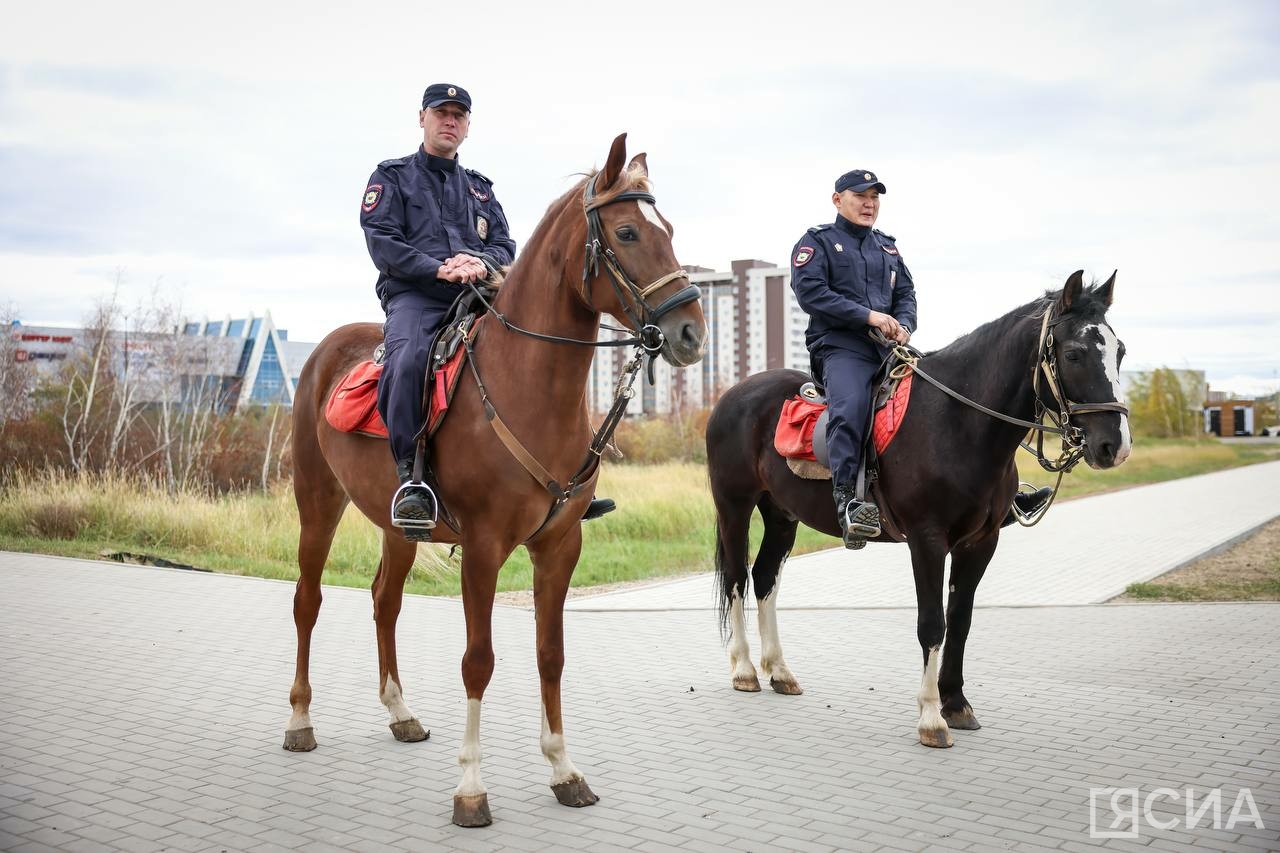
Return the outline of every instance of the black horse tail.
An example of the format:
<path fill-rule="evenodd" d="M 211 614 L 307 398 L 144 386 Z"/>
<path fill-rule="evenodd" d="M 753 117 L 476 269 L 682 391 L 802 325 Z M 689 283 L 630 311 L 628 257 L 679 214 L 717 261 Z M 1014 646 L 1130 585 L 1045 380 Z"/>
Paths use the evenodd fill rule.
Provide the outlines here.
<path fill-rule="evenodd" d="M 718 620 L 721 641 L 725 642 L 727 637 L 728 623 L 734 584 L 728 577 L 728 569 L 733 565 L 727 552 L 721 517 L 717 511 L 715 538 L 715 590 Z M 744 596 L 747 581 L 744 581 Z"/>

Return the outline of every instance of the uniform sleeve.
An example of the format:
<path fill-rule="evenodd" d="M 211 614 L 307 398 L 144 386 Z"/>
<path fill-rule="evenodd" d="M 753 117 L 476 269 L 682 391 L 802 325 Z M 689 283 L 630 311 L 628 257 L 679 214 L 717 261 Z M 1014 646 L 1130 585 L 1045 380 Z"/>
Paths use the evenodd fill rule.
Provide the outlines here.
<path fill-rule="evenodd" d="M 904 261 L 899 257 L 898 277 L 893 293 L 893 306 L 892 313 L 895 319 L 913 333 L 917 328 L 917 305 L 914 285 L 912 277 Z"/>
<path fill-rule="evenodd" d="M 513 261 L 516 253 L 516 244 L 510 236 L 508 223 L 503 210 L 496 196 L 492 194 L 492 188 L 490 188 L 491 198 L 490 207 L 494 215 L 486 244 L 486 254 L 500 266 L 510 265 Z"/>
<path fill-rule="evenodd" d="M 361 211 L 361 222 L 371 259 L 378 271 L 392 278 L 410 282 L 435 282 L 443 261 L 422 253 L 407 242 L 405 235 L 404 211 L 405 203 L 399 191 L 396 179 L 390 170 L 380 168 L 371 176 Z"/>
<path fill-rule="evenodd" d="M 831 321 L 853 330 L 867 325 L 870 309 L 839 293 L 832 289 L 829 282 L 830 270 L 825 248 L 822 241 L 813 239 L 812 235 L 805 235 L 795 246 L 792 256 L 792 276 L 791 285 L 800 306 L 808 315 L 821 315 Z M 805 249 L 812 254 L 804 258 Z"/>

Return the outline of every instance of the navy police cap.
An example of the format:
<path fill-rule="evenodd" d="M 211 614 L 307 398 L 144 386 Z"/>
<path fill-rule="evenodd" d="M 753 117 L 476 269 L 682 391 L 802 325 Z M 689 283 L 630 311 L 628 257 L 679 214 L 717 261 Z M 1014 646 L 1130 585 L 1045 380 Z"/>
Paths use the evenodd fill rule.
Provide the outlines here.
<path fill-rule="evenodd" d="M 851 190 L 855 192 L 861 192 L 874 186 L 882 195 L 887 192 L 885 185 L 878 180 L 874 172 L 856 169 L 839 177 L 834 184 L 836 193 L 846 190 Z"/>
<path fill-rule="evenodd" d="M 472 106 L 470 94 L 464 89 L 456 85 L 444 83 L 437 83 L 427 87 L 423 96 L 422 105 L 423 109 L 433 108 L 449 102 L 455 102 L 462 106 L 469 112 Z"/>

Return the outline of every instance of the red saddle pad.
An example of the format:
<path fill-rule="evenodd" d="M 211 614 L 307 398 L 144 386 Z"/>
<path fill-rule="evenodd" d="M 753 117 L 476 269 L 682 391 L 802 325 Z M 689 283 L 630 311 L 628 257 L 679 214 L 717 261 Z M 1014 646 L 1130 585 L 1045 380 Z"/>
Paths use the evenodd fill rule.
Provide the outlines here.
<path fill-rule="evenodd" d="M 367 360 L 358 364 L 342 378 L 326 403 L 325 416 L 330 425 L 343 432 L 355 432 L 374 437 L 387 438 L 388 432 L 377 408 L 377 385 L 383 370 L 382 365 Z M 446 364 L 435 372 L 433 390 L 428 418 L 428 434 L 434 432 L 443 419 L 448 409 L 461 372 L 465 350 L 461 345 Z"/>
<path fill-rule="evenodd" d="M 785 401 L 775 430 L 774 443 L 776 451 L 785 458 L 816 460 L 813 450 L 813 434 L 818 420 L 827 406 L 797 396 Z M 913 375 L 909 372 L 899 383 L 893 394 L 882 408 L 877 410 L 873 419 L 872 440 L 877 453 L 883 453 L 900 427 L 906 415 Z"/>

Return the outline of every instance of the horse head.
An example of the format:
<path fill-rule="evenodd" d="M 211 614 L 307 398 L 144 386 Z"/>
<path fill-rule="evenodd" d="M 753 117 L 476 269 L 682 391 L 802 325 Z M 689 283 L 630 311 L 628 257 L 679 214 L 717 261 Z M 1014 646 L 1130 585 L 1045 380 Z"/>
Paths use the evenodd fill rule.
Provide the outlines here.
<path fill-rule="evenodd" d="M 1103 285 L 1087 288 L 1083 284 L 1083 270 L 1069 276 L 1052 309 L 1057 319 L 1053 324 L 1049 363 L 1056 366 L 1062 399 L 1058 401 L 1043 400 L 1049 407 L 1066 406 L 1072 423 L 1083 433 L 1085 460 L 1095 469 L 1111 468 L 1123 464 L 1131 451 L 1131 436 L 1118 369 L 1125 353 L 1125 347 L 1106 320 L 1106 313 L 1113 300 L 1115 272 Z"/>
<path fill-rule="evenodd" d="M 626 133 L 614 139 L 604 168 L 586 181 L 583 202 L 589 222 L 582 295 L 591 311 L 608 314 L 641 335 L 649 349 L 677 367 L 693 364 L 703 356 L 708 328 L 698 299 L 700 293 L 677 262 L 672 245 L 673 227 L 656 209 L 644 152 L 626 161 Z"/>

